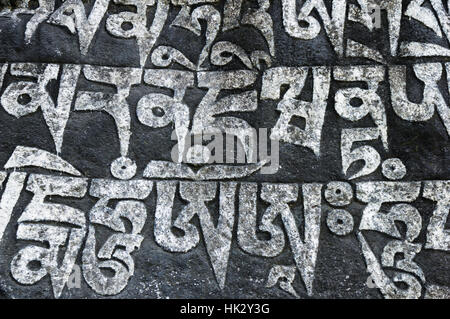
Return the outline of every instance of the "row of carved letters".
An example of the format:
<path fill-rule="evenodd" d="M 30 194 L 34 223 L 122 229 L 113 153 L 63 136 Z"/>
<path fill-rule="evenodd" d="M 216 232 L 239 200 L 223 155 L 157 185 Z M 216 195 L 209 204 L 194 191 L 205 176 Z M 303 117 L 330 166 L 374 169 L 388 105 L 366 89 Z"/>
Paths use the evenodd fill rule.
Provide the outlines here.
<path fill-rule="evenodd" d="M 114 118 L 119 136 L 121 157 L 127 157 L 131 131 L 130 105 L 127 100 L 132 86 L 144 83 L 151 86 L 172 89 L 173 96 L 152 92 L 142 97 L 136 105 L 137 119 L 149 128 L 161 128 L 170 124 L 174 125 L 179 147 L 184 144 L 188 135 L 213 133 L 219 131 L 237 136 L 243 145 L 248 158 L 251 150 L 246 139 L 254 128 L 246 121 L 240 118 L 220 115 L 225 113 L 257 111 L 258 105 L 258 92 L 256 86 L 258 72 L 249 70 L 196 72 L 175 70 L 93 66 L 21 63 L 1 64 L 0 83 L 7 73 L 17 77 L 31 77 L 35 81 L 21 80 L 10 83 L 1 96 L 0 102 L 7 113 L 18 118 L 41 110 L 54 141 L 56 152 L 60 153 L 63 142 L 64 131 L 73 105 L 75 111 L 104 111 Z M 417 122 L 430 120 L 436 111 L 450 136 L 450 109 L 438 85 L 444 76 L 444 71 L 450 76 L 450 63 L 421 63 L 412 67 L 417 78 L 424 83 L 422 103 L 411 102 L 407 96 L 406 81 L 407 66 L 356 66 L 320 67 L 277 67 L 267 69 L 262 75 L 262 87 L 259 96 L 261 100 L 278 100 L 277 110 L 280 114 L 269 138 L 309 148 L 319 157 L 322 132 L 332 77 L 335 81 L 355 82 L 355 87 L 339 88 L 334 97 L 334 107 L 339 116 L 350 122 L 356 122 L 370 115 L 376 127 L 347 128 L 342 130 L 341 139 L 342 163 L 344 176 L 354 161 L 363 159 L 366 163 L 365 167 L 350 177 L 352 179 L 370 174 L 376 170 L 381 161 L 380 156 L 371 145 L 352 152 L 352 145 L 358 141 L 368 141 L 380 139 L 386 151 L 389 149 L 385 101 L 378 95 L 378 87 L 385 79 L 386 68 L 389 79 L 393 111 L 403 120 Z M 111 84 L 116 87 L 117 93 L 85 91 L 75 92 L 81 73 L 89 81 Z M 197 107 L 191 121 L 189 108 L 184 102 L 186 90 L 196 85 L 208 91 Z M 312 74 L 313 88 L 312 102 L 299 99 L 310 74 Z M 60 75 L 58 95 L 55 102 L 46 88 L 49 82 L 58 79 Z M 218 100 L 219 92 L 233 89 L 245 89 L 244 93 L 232 93 Z M 293 117 L 305 118 L 305 127 L 302 129 L 291 124 Z M 367 88 L 360 87 L 360 82 L 366 83 Z M 355 105 L 353 101 L 359 101 L 360 105 Z M 156 108 L 163 113 L 155 113 Z M 282 93 L 287 85 L 288 91 Z"/>
<path fill-rule="evenodd" d="M 358 0 L 351 4 L 346 0 L 331 0 L 331 15 L 323 0 L 305 0 L 300 7 L 295 0 L 281 0 L 283 25 L 288 35 L 296 39 L 309 40 L 316 38 L 323 29 L 338 56 L 342 57 L 345 51 L 348 57 L 363 57 L 381 62 L 385 59 L 380 51 L 350 38 L 345 44 L 344 31 L 348 22 L 360 24 L 366 28 L 369 33 L 381 27 L 381 10 L 387 13 L 390 54 L 395 57 L 399 51 L 400 56 L 450 56 L 450 49 L 436 44 L 410 41 L 399 42 L 402 15 L 421 23 L 438 38 L 450 39 L 449 15 L 443 0 L 429 0 L 430 7 L 425 6 L 426 0 L 412 0 L 406 6 L 402 0 Z M 114 14 L 110 14 L 106 20 L 106 28 L 110 34 L 122 38 L 136 38 L 139 49 L 140 65 L 145 65 L 146 60 L 168 19 L 171 3 L 176 6 L 182 6 L 171 26 L 184 28 L 199 36 L 203 33 L 199 20 L 207 20 L 206 43 L 199 57 L 197 66 L 201 67 L 206 58 L 213 43 L 220 31 L 228 31 L 243 25 L 250 25 L 256 28 L 264 37 L 271 56 L 275 56 L 274 23 L 271 16 L 267 11 L 271 5 L 270 0 L 258 0 L 258 8 L 243 10 L 244 0 L 226 0 L 223 14 L 214 6 L 219 0 L 184 1 L 153 0 L 149 1 L 129 0 L 115 0 L 114 3 L 120 5 L 126 4 L 137 8 L 133 11 L 124 11 Z M 72 34 L 78 33 L 81 52 L 86 54 L 103 18 L 107 13 L 111 0 L 96 0 L 88 15 L 82 0 L 72 0 L 64 2 L 60 7 L 55 8 L 55 0 L 39 0 L 39 9 L 29 9 L 26 0 L 19 4 L 20 8 L 13 10 L 14 14 L 30 14 L 34 16 L 26 23 L 25 40 L 29 44 L 40 23 L 46 22 L 67 28 Z M 157 6 L 151 25 L 147 24 L 147 6 Z M 8 8 L 3 13 L 9 14 Z"/>
<path fill-rule="evenodd" d="M 283 251 L 285 244 L 285 232 L 274 220 L 280 217 L 290 245 L 295 265 L 301 276 L 309 295 L 313 293 L 314 272 L 319 243 L 323 205 L 328 208 L 327 226 L 335 235 L 344 236 L 353 232 L 353 217 L 345 208 L 350 205 L 354 197 L 365 204 L 357 234 L 370 273 L 385 297 L 421 297 L 421 282 L 426 283 L 423 271 L 412 259 L 422 250 L 422 244 L 415 242 L 422 230 L 422 216 L 413 204 L 421 196 L 434 202 L 434 210 L 427 229 L 425 248 L 450 252 L 450 234 L 445 225 L 450 208 L 450 181 L 398 182 L 361 182 L 355 184 L 356 192 L 347 182 L 331 182 L 327 184 L 286 184 L 221 182 L 191 182 L 139 180 L 125 181 L 44 175 L 19 172 L 7 173 L 0 173 L 4 188 L 0 204 L 0 235 L 6 229 L 24 186 L 33 196 L 18 219 L 17 239 L 45 243 L 49 246 L 29 245 L 19 251 L 11 260 L 11 274 L 20 284 L 33 285 L 49 274 L 55 296 L 59 298 L 70 275 L 83 241 L 86 240 L 82 256 L 83 275 L 89 286 L 99 294 L 114 295 L 123 290 L 134 272 L 133 252 L 139 248 L 144 238 L 141 233 L 147 218 L 147 206 L 142 202 L 155 190 L 157 195 L 155 211 L 154 234 L 157 244 L 167 251 L 181 253 L 189 251 L 198 245 L 200 240 L 199 229 L 190 221 L 197 215 L 206 247 L 219 287 L 224 288 L 236 211 L 240 212 L 237 221 L 237 238 L 240 248 L 251 255 L 274 258 Z M 83 211 L 63 204 L 51 203 L 52 196 L 84 198 L 90 182 L 89 195 L 99 200 L 89 212 L 89 225 Z M 380 265 L 361 231 L 378 231 L 393 238 L 384 249 Z M 113 233 L 96 253 L 96 225 L 107 226 Z M 396 287 L 383 271 L 382 267 L 393 267 L 403 271 L 393 280 L 407 282 L 407 290 Z M 303 209 L 303 227 L 299 227 L 294 216 L 297 210 L 294 206 L 300 199 Z M 214 222 L 208 203 L 217 199 L 219 203 L 219 221 Z M 174 212 L 174 202 L 178 194 L 184 203 L 180 212 Z M 258 214 L 258 197 L 268 204 L 268 208 Z M 256 234 L 260 231 L 270 233 L 270 239 L 260 239 Z M 61 246 L 67 246 L 62 261 L 57 258 Z M 31 261 L 39 261 L 42 267 L 38 269 L 28 267 Z M 114 277 L 104 276 L 102 268 L 112 269 Z M 406 225 L 406 231 L 400 231 L 396 224 L 399 220 Z M 404 253 L 404 260 L 394 261 L 395 253 Z M 173 234 L 173 227 L 182 230 L 183 236 Z M 388 213 L 381 213 L 383 204 L 390 206 Z M 301 239 L 299 229 L 303 229 L 305 240 Z M 131 228 L 125 226 L 123 218 L 129 221 Z M 115 208 L 111 207 L 111 200 L 117 201 Z M 262 213 L 261 220 L 256 216 Z"/>

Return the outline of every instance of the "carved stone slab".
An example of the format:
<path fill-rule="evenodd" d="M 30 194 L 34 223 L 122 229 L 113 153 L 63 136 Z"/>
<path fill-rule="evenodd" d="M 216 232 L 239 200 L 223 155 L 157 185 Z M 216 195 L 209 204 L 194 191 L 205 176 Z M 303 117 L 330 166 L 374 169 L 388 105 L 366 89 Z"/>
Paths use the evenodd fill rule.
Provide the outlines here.
<path fill-rule="evenodd" d="M 448 0 L 201 0 L 1 0 L 0 17 L 0 297 L 35 298 L 450 298 L 450 10 Z"/>

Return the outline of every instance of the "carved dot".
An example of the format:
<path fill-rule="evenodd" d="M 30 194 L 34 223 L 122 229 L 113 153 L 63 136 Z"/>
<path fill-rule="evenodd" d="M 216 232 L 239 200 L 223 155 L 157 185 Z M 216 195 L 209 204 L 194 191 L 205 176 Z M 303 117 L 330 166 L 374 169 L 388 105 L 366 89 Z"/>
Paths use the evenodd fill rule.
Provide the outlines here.
<path fill-rule="evenodd" d="M 39 8 L 39 1 L 37 0 L 30 0 L 28 3 L 28 9 L 33 10 L 37 10 L 35 9 Z"/>
<path fill-rule="evenodd" d="M 145 96 L 139 101 L 137 105 L 136 112 L 138 119 L 141 123 L 150 127 L 156 128 L 160 128 L 164 127 L 168 125 L 172 122 L 173 118 L 173 109 L 181 106 L 174 102 L 173 98 L 166 95 L 160 94 L 150 94 Z M 182 108 L 185 105 L 181 105 Z"/>
<path fill-rule="evenodd" d="M 165 53 L 161 56 L 162 60 L 169 60 L 170 59 L 170 55 L 167 53 Z"/>
<path fill-rule="evenodd" d="M 134 177 L 136 173 L 137 169 L 137 167 L 136 163 L 132 160 L 126 157 L 121 157 L 117 159 L 111 164 L 111 172 L 114 177 L 123 180 L 128 180 Z"/>
<path fill-rule="evenodd" d="M 34 261 L 30 261 L 27 266 L 30 270 L 34 271 L 38 270 L 42 268 L 42 266 L 41 262 L 37 260 L 32 260 Z"/>
<path fill-rule="evenodd" d="M 298 23 L 301 28 L 308 28 L 310 25 L 311 24 L 307 21 L 303 20 L 299 20 Z"/>
<path fill-rule="evenodd" d="M 221 53 L 220 56 L 222 56 L 224 58 L 228 58 L 232 57 L 233 54 L 231 52 L 227 52 L 225 51 Z"/>
<path fill-rule="evenodd" d="M 130 22 L 123 22 L 121 25 L 122 30 L 127 31 L 131 30 L 132 28 L 133 30 L 133 24 Z"/>
<path fill-rule="evenodd" d="M 350 204 L 353 197 L 353 191 L 351 185 L 345 182 L 329 182 L 325 190 L 325 199 L 333 206 L 342 207 Z"/>
<path fill-rule="evenodd" d="M 401 179 L 405 176 L 407 171 L 405 166 L 401 160 L 397 158 L 392 158 L 384 161 L 382 165 L 382 174 L 387 178 L 391 180 L 397 180 Z"/>
<path fill-rule="evenodd" d="M 404 252 L 399 252 L 394 255 L 395 265 L 396 263 L 397 262 L 405 259 L 405 255 Z"/>
<path fill-rule="evenodd" d="M 354 225 L 354 220 L 352 215 L 345 210 L 337 209 L 329 212 L 326 220 L 328 228 L 330 229 L 330 231 L 339 236 L 344 236 L 349 234 L 353 231 Z"/>
<path fill-rule="evenodd" d="M 152 111 L 153 115 L 157 116 L 158 117 L 163 117 L 165 115 L 165 111 L 160 107 L 156 107 L 152 108 Z"/>
<path fill-rule="evenodd" d="M 353 97 L 350 101 L 350 105 L 353 107 L 359 107 L 363 104 L 363 100 L 361 98 L 357 97 Z"/>
<path fill-rule="evenodd" d="M 31 97 L 30 95 L 25 93 L 26 94 L 23 94 L 19 95 L 17 100 L 19 104 L 24 105 L 25 105 L 31 102 Z"/>

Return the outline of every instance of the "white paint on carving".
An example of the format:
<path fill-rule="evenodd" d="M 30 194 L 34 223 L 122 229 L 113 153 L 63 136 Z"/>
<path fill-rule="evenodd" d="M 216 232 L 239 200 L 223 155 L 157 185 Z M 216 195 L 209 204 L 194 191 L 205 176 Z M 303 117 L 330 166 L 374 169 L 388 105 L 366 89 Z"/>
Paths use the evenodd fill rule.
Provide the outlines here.
<path fill-rule="evenodd" d="M 12 215 L 13 210 L 18 200 L 20 195 L 23 188 L 24 183 L 27 173 L 14 172 L 10 174 L 10 175 L 6 184 L 4 188 L 3 194 L 0 201 L 0 243 L 4 233 Z M 4 181 L 6 177 L 6 172 L 0 172 L 1 185 L 3 186 Z"/>
<path fill-rule="evenodd" d="M 17 146 L 13 153 L 3 168 L 9 169 L 10 168 L 19 168 L 31 166 L 35 167 L 39 167 L 60 172 L 64 172 L 76 176 L 81 176 L 82 174 L 75 168 L 70 164 L 58 156 L 56 155 L 40 149 L 22 146 Z"/>
<path fill-rule="evenodd" d="M 356 193 L 358 200 L 368 204 L 363 212 L 359 229 L 364 230 L 372 230 L 384 233 L 397 238 L 401 238 L 401 235 L 395 223 L 396 219 L 408 224 L 408 228 L 407 237 L 411 239 L 416 238 L 421 227 L 421 218 L 416 208 L 407 204 L 398 204 L 392 207 L 388 215 L 379 211 L 384 203 L 402 202 L 410 203 L 417 199 L 419 195 L 421 186 L 421 182 L 361 182 L 356 185 L 357 189 Z"/>
<path fill-rule="evenodd" d="M 85 55 L 87 54 L 91 43 L 96 33 L 101 22 L 107 11 L 110 1 L 111 0 L 95 0 L 94 4 L 88 17 L 86 11 L 85 6 L 81 0 L 66 0 L 50 17 L 48 20 L 49 23 L 66 27 L 73 34 L 77 32 L 78 34 L 81 54 Z"/>
<path fill-rule="evenodd" d="M 33 192 L 34 196 L 18 220 L 17 239 L 44 243 L 48 243 L 48 247 L 29 245 L 22 249 L 16 254 L 11 262 L 11 273 L 14 279 L 23 284 L 35 284 L 48 274 L 50 275 L 54 296 L 59 299 L 71 273 L 86 231 L 86 222 L 84 212 L 72 207 L 48 202 L 47 197 L 56 196 L 82 198 L 87 190 L 87 180 L 80 178 L 38 175 L 32 174 L 27 182 L 27 190 Z M 38 261 L 40 265 L 39 269 L 29 269 L 28 264 L 33 261 Z M 62 261 L 58 262 L 58 255 L 62 246 L 66 247 Z M 63 225 L 50 225 L 49 223 L 63 223 Z"/>
<path fill-rule="evenodd" d="M 286 266 L 276 265 L 271 268 L 267 281 L 266 285 L 267 289 L 273 287 L 279 283 L 281 289 L 289 293 L 298 299 L 299 297 L 293 286 L 293 282 L 295 278 L 296 266 Z"/>
<path fill-rule="evenodd" d="M 413 275 L 405 273 L 396 273 L 392 281 L 383 270 L 375 255 L 367 242 L 367 241 L 362 233 L 358 233 L 358 237 L 367 266 L 367 270 L 371 275 L 376 287 L 380 290 L 385 298 L 390 299 L 418 299 L 421 295 L 422 286 L 418 280 Z M 408 288 L 404 290 L 397 287 L 393 282 L 402 282 L 406 284 Z"/>
<path fill-rule="evenodd" d="M 433 200 L 436 204 L 435 209 L 427 227 L 427 238 L 425 248 L 428 249 L 433 249 L 446 251 L 450 251 L 450 230 L 445 229 L 450 210 L 450 181 L 430 181 L 424 183 L 423 197 Z"/>
<path fill-rule="evenodd" d="M 341 135 L 341 145 L 342 167 L 344 175 L 346 175 L 351 165 L 356 162 L 362 160 L 364 161 L 364 167 L 349 177 L 349 180 L 355 179 L 373 173 L 379 166 L 381 162 L 381 157 L 374 147 L 366 145 L 355 148 L 352 147 L 355 142 L 377 140 L 380 134 L 380 130 L 376 128 L 354 128 L 352 129 L 343 129 Z"/>
<path fill-rule="evenodd" d="M 283 23 L 286 31 L 291 37 L 298 38 L 305 40 L 310 40 L 316 38 L 319 34 L 321 30 L 321 24 L 311 14 L 313 10 L 317 10 L 318 14 L 322 20 L 325 30 L 331 41 L 338 56 L 342 56 L 344 49 L 344 25 L 347 5 L 346 0 L 332 0 L 332 10 L 331 17 L 323 0 L 306 0 L 302 5 L 298 12 L 297 9 L 297 0 L 282 0 L 283 18 Z M 307 26 L 301 26 L 300 21 L 304 21 Z"/>
<path fill-rule="evenodd" d="M 134 199 L 143 200 L 149 196 L 153 187 L 153 182 L 141 180 L 125 181 L 117 181 L 98 179 L 93 181 L 89 194 L 100 199 L 98 201 L 89 213 L 89 219 L 91 223 L 82 256 L 83 266 L 83 275 L 87 283 L 93 290 L 102 295 L 115 295 L 121 292 L 127 285 L 130 277 L 134 275 L 135 262 L 131 254 L 139 249 L 144 238 L 141 234 L 147 218 L 147 210 L 145 204 Z M 96 226 L 101 225 L 116 231 L 107 238 L 103 245 L 97 251 Z M 100 269 L 108 269 L 114 272 L 114 276 L 107 276 Z M 109 200 L 119 200 L 113 209 L 108 206 Z M 125 227 L 124 218 L 132 227 L 129 233 Z"/>
<path fill-rule="evenodd" d="M 261 94 L 262 99 L 282 99 L 278 104 L 277 109 L 281 114 L 275 126 L 272 130 L 271 139 L 280 140 L 285 142 L 310 148 L 316 156 L 320 156 L 320 147 L 322 130 L 330 85 L 331 70 L 326 67 L 312 67 L 313 79 L 313 97 L 312 102 L 307 102 L 297 99 L 303 89 L 310 68 L 304 67 L 295 68 L 287 67 L 272 68 L 264 73 Z M 288 123 L 295 117 L 301 117 L 305 119 L 305 129 L 301 129 Z M 287 92 L 281 97 L 281 89 L 283 85 L 289 85 Z"/>

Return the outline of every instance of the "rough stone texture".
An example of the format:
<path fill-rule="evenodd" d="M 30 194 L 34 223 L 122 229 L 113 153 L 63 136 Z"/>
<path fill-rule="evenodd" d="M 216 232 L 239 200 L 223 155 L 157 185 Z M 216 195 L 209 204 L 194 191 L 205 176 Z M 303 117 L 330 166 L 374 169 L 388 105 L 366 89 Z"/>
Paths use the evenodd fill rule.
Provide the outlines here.
<path fill-rule="evenodd" d="M 322 1 L 309 1 L 318 7 L 297 10 L 290 0 L 243 1 L 242 14 L 237 14 L 230 1 L 200 1 L 191 8 L 172 5 L 168 0 L 148 1 L 150 22 L 137 38 L 119 28 L 123 11 L 142 12 L 142 7 L 128 9 L 141 1 L 83 1 L 66 0 L 79 20 L 67 20 L 63 10 L 50 18 L 51 6 L 36 15 L 7 13 L 0 15 L 0 63 L 50 63 L 35 70 L 33 65 L 1 65 L 0 164 L 10 175 L 0 174 L 3 183 L 0 216 L 0 296 L 7 298 L 102 298 L 105 294 L 112 298 L 346 298 L 449 298 L 450 274 L 449 242 L 445 238 L 450 191 L 446 182 L 450 180 L 449 57 L 448 7 L 421 5 L 423 1 Z M 279 143 L 279 170 L 274 174 L 255 174 L 266 161 L 257 162 L 237 171 L 221 165 L 214 167 L 173 163 L 171 155 L 174 148 L 190 130 L 225 128 L 238 134 L 249 128 L 279 128 L 291 124 L 311 132 L 310 136 L 294 130 Z M 74 264 L 81 266 L 81 287 L 69 289 L 60 284 L 68 274 L 49 261 L 49 274 L 34 282 L 42 273 L 25 278 L 20 260 L 37 252 L 24 250 L 33 231 L 63 243 L 62 232 L 56 228 L 61 221 L 77 226 L 68 249 L 81 245 Z M 67 206 L 85 215 L 79 220 L 54 220 L 42 213 L 34 219 L 47 223 L 35 224 L 22 216 L 37 199 L 40 184 L 31 192 L 28 176 L 21 172 L 49 175 L 57 177 L 45 201 Z M 177 236 L 190 238 L 179 243 L 192 247 L 175 252 L 156 223 L 167 217 L 170 208 L 179 222 Z M 238 224 L 249 217 L 253 208 L 257 210 L 258 226 L 268 222 L 267 230 L 254 235 L 262 246 L 250 245 Z M 116 212 L 127 205 L 136 205 L 143 214 L 113 222 L 101 214 L 103 209 Z M 164 111 L 178 110 L 161 125 L 153 120 L 148 104 L 168 105 Z M 266 90 L 263 73 L 269 68 L 297 68 L 297 72 L 280 72 L 288 83 L 277 82 L 274 74 Z M 381 3 L 381 28 L 356 22 L 367 21 L 368 6 Z M 89 183 L 87 195 L 80 199 L 83 184 L 72 189 L 57 178 L 67 174 Z M 109 275 L 96 270 L 96 257 L 118 269 L 119 279 L 101 280 Z M 330 225 L 343 229 L 333 212 L 338 207 L 349 213 L 353 227 L 336 232 Z M 17 92 L 27 89 L 36 93 L 34 103 L 13 107 Z M 104 67 L 123 67 L 135 76 L 132 82 L 125 75 L 97 69 Z M 356 95 L 366 103 L 362 108 L 347 109 L 347 100 Z M 102 191 L 91 193 L 94 178 L 110 180 L 115 185 L 108 187 L 97 181 Z M 239 117 L 240 121 L 213 122 L 210 117 L 216 114 Z M 343 182 L 342 195 L 334 197 L 326 192 L 339 187 L 329 182 Z M 400 246 L 406 249 L 403 265 L 392 256 Z M 76 90 L 63 83 L 80 72 Z M 113 262 L 112 241 L 121 236 Z M 121 185 L 128 179 L 152 186 Z M 281 110 L 296 115 L 280 122 Z M 394 282 L 405 281 L 411 288 L 406 291 Z M 335 17 L 324 25 L 326 9 Z M 402 5 L 401 28 L 395 9 Z M 310 23 L 309 28 L 298 24 L 297 17 Z M 129 14 L 142 29 L 141 17 Z M 40 163 L 41 168 L 29 167 L 28 161 Z M 303 116 L 311 116 L 309 121 L 293 121 Z M 32 225 L 46 225 L 40 230 L 31 230 Z M 381 210 L 382 218 L 368 218 Z M 93 13 L 87 23 L 84 11 Z M 202 191 L 204 180 L 212 186 Z M 353 68 L 363 64 L 377 68 Z M 317 205 L 316 193 L 321 194 L 321 203 Z M 142 67 L 161 70 L 143 72 Z M 297 83 L 286 90 L 283 84 Z M 346 182 L 353 188 L 349 195 Z M 275 235 L 271 244 L 270 229 Z M 371 279 L 379 289 L 368 283 Z"/>

